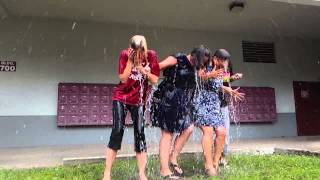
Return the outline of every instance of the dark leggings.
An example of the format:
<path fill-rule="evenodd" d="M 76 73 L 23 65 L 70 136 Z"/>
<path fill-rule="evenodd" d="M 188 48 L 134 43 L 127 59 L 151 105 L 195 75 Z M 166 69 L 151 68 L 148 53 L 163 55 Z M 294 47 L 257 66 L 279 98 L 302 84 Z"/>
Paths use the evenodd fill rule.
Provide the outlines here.
<path fill-rule="evenodd" d="M 121 149 L 121 144 L 124 132 L 125 123 L 125 119 L 128 111 L 130 112 L 134 127 L 134 131 L 135 151 L 138 152 L 142 152 L 142 151 L 146 152 L 147 149 L 146 144 L 144 130 L 144 118 L 143 116 L 144 112 L 144 108 L 143 106 L 125 105 L 124 103 L 117 101 L 113 101 L 113 126 L 108 146 L 109 148 L 117 151 L 117 150 Z"/>

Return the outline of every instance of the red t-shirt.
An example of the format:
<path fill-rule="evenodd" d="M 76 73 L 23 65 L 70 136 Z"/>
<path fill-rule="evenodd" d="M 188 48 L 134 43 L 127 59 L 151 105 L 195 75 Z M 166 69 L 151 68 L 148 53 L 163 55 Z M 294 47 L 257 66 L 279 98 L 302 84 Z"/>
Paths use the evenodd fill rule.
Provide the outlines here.
<path fill-rule="evenodd" d="M 148 81 L 147 79 L 143 78 L 143 76 L 139 73 L 135 67 L 133 67 L 131 71 L 131 73 L 128 79 L 125 83 L 120 82 L 116 87 L 113 92 L 113 95 L 112 100 L 116 100 L 125 103 L 123 104 L 134 105 L 144 104 L 147 93 L 149 88 Z M 157 60 L 157 56 L 156 52 L 152 50 L 148 50 L 148 54 L 147 61 L 141 65 L 146 66 L 148 62 L 152 74 L 158 76 L 160 75 L 160 70 L 159 65 Z M 126 49 L 120 52 L 118 73 L 121 74 L 123 73 L 126 67 L 127 62 L 128 58 L 128 50 Z"/>

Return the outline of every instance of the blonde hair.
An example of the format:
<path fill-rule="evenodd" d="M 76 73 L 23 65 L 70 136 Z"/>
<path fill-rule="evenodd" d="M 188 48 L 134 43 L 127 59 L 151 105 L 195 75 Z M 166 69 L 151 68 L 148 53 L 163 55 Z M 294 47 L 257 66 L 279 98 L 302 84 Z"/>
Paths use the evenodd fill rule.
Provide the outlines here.
<path fill-rule="evenodd" d="M 144 36 L 140 35 L 134 35 L 129 41 L 129 45 L 131 48 L 131 44 L 136 44 L 143 48 L 144 50 L 145 55 L 147 58 L 148 54 L 148 51 L 146 39 Z"/>

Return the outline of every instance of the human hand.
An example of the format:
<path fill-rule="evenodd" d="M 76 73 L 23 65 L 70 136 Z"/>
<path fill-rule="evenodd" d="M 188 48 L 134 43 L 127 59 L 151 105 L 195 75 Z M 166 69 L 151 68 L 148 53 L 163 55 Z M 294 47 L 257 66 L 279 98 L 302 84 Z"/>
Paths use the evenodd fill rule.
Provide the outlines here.
<path fill-rule="evenodd" d="M 231 95 L 235 101 L 235 102 L 242 101 L 244 99 L 245 93 L 240 93 L 239 91 L 240 87 L 239 87 L 235 89 L 234 88 L 231 92 Z"/>

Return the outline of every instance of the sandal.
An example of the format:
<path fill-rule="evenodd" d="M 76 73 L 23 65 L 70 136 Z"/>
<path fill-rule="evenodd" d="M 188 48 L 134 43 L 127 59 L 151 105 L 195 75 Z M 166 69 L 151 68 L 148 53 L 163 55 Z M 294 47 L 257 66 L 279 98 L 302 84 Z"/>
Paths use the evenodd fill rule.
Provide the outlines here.
<path fill-rule="evenodd" d="M 184 173 L 182 169 L 180 168 L 178 164 L 176 164 L 170 163 L 170 168 L 172 168 L 174 172 L 174 174 L 178 176 L 182 176 Z M 178 172 L 176 168 L 179 168 L 182 172 L 183 173 Z"/>
<path fill-rule="evenodd" d="M 162 176 L 161 174 L 161 178 L 164 179 L 173 180 L 180 179 L 180 176 L 177 176 L 177 175 L 173 173 L 168 175 Z"/>
<path fill-rule="evenodd" d="M 219 166 L 226 168 L 228 164 L 228 163 L 225 157 L 221 157 L 219 161 Z"/>

